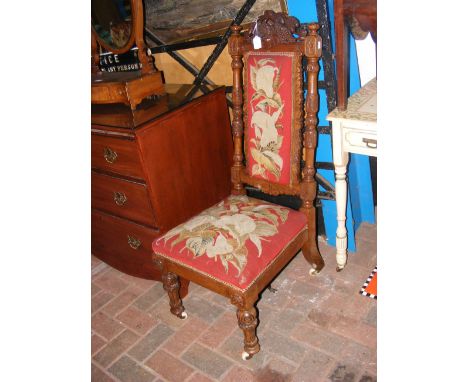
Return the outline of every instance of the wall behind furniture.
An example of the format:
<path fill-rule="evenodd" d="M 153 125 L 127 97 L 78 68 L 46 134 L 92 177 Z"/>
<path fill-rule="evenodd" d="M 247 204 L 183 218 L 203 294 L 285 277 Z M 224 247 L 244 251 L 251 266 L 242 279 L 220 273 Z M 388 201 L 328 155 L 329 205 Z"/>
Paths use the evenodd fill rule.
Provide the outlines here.
<path fill-rule="evenodd" d="M 157 68 L 163 71 L 166 83 L 193 83 L 194 77 L 176 61 L 166 53 L 154 55 Z M 226 47 L 214 64 L 207 77 L 216 84 L 221 85 L 225 85 L 232 86 L 231 58 Z M 177 52 L 199 69 L 201 68 L 214 49 L 215 45 L 186 49 Z"/>

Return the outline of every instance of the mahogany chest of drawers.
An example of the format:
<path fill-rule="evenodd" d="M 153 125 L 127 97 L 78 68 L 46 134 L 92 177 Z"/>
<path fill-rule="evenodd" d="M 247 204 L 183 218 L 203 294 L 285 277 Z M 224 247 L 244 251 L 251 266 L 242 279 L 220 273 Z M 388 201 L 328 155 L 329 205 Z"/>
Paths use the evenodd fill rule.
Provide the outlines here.
<path fill-rule="evenodd" d="M 92 198 L 92 254 L 120 271 L 142 278 L 160 280 L 160 273 L 151 260 L 152 255 L 151 242 L 163 233 L 219 201 L 231 192 L 230 169 L 233 151 L 228 110 L 223 87 L 209 87 L 210 93 L 203 95 L 197 93 L 190 101 L 186 97 L 192 89 L 192 85 L 166 85 L 167 94 L 156 99 L 143 101 L 134 112 L 124 104 L 102 105 L 92 105 L 92 132 L 91 136 L 92 150 L 91 172 Z M 212 168 L 212 172 L 207 173 L 201 169 Z"/>

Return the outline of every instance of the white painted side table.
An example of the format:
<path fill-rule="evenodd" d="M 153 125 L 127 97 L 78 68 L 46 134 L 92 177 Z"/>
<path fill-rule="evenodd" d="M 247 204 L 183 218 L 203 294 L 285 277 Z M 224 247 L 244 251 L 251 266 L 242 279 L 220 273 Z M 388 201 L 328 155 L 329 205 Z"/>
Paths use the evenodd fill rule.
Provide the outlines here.
<path fill-rule="evenodd" d="M 372 156 L 377 156 L 377 80 L 374 78 L 348 99 L 347 109 L 342 111 L 335 109 L 327 116 L 327 120 L 332 122 L 333 158 L 336 179 L 335 188 L 337 215 L 336 248 L 337 271 L 341 270 L 345 267 L 347 259 L 347 236 L 346 223 L 347 187 L 346 175 L 349 158 L 349 153 L 354 153 Z"/>

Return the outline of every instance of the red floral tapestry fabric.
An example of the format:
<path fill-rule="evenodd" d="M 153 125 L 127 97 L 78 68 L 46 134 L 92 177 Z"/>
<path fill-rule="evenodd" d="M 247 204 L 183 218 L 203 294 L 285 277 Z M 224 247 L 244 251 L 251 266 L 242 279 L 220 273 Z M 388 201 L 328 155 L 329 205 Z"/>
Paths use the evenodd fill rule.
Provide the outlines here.
<path fill-rule="evenodd" d="M 273 53 L 253 52 L 246 57 L 246 70 L 247 74 L 246 87 L 247 121 L 246 131 L 247 137 L 246 149 L 247 169 L 249 175 L 282 184 L 289 184 L 291 176 L 291 160 L 292 92 L 292 54 L 284 53 Z"/>
<path fill-rule="evenodd" d="M 249 287 L 262 272 L 276 257 L 286 245 L 305 229 L 307 224 L 306 217 L 303 213 L 246 196 L 230 196 L 221 202 L 171 230 L 153 242 L 153 251 L 158 254 L 182 265 L 195 270 L 224 283 L 244 290 Z"/>

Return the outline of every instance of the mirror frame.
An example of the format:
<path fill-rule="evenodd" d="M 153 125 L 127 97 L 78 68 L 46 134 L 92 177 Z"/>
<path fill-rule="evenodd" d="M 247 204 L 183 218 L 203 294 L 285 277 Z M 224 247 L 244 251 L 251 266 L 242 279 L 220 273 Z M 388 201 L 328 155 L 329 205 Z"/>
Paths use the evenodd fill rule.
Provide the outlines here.
<path fill-rule="evenodd" d="M 106 50 L 115 54 L 121 54 L 126 52 L 132 48 L 136 41 L 136 33 L 137 29 L 138 19 L 141 18 L 142 10 L 138 5 L 135 0 L 129 0 L 131 4 L 132 22 L 131 29 L 131 33 L 129 38 L 127 42 L 123 47 L 119 48 L 115 48 L 105 42 L 100 36 L 97 32 L 94 27 L 93 21 L 91 18 L 91 28 L 94 35 L 99 45 L 106 49 Z M 139 21 L 142 22 L 142 20 Z"/>

